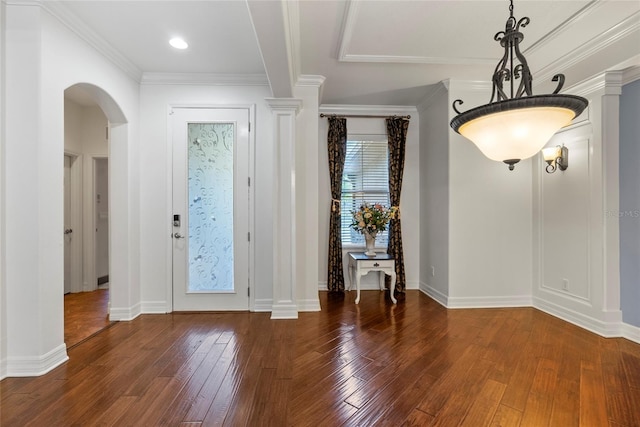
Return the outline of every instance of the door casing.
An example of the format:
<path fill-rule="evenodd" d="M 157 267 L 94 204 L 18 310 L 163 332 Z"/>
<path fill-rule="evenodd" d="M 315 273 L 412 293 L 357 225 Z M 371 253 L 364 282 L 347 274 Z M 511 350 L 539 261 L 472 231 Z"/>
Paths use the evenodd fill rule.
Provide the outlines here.
<path fill-rule="evenodd" d="M 248 228 L 250 233 L 248 262 L 249 272 L 249 311 L 255 311 L 255 190 L 255 124 L 256 120 L 255 111 L 255 104 L 170 104 L 167 108 L 166 171 L 166 187 L 167 191 L 166 196 L 167 203 L 166 220 L 166 232 L 167 240 L 165 256 L 167 268 L 165 293 L 166 297 L 165 312 L 173 312 L 173 240 L 171 236 L 174 231 L 172 224 L 173 212 L 173 178 L 172 174 L 173 168 L 173 124 L 171 118 L 174 109 L 242 109 L 248 111 L 249 123 L 249 160 L 248 171 L 250 183 L 248 188 L 249 220 Z"/>

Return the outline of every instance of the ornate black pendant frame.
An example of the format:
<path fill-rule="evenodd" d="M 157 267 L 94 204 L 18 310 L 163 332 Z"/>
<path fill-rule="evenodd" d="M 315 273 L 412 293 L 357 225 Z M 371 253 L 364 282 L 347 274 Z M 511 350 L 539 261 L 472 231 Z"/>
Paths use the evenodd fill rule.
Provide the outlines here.
<path fill-rule="evenodd" d="M 509 11 L 510 15 L 505 24 L 505 30 L 495 34 L 494 38 L 504 49 L 504 54 L 496 66 L 492 79 L 492 95 L 489 104 L 483 105 L 464 112 L 459 111 L 457 107 L 463 104 L 462 99 L 456 99 L 451 106 L 458 115 L 452 119 L 450 126 L 458 133 L 461 126 L 470 121 L 486 115 L 512 110 L 536 107 L 557 107 L 571 109 L 577 116 L 582 113 L 588 104 L 586 99 L 578 96 L 558 94 L 564 84 L 565 78 L 564 74 L 556 74 L 551 80 L 559 83 L 552 94 L 532 96 L 532 84 L 533 78 L 526 59 L 520 50 L 520 42 L 525 38 L 520 29 L 526 27 L 530 22 L 530 18 L 524 17 L 518 20 L 513 16 L 513 0 L 510 0 Z M 508 159 L 503 161 L 509 165 L 509 169 L 513 171 L 514 165 L 521 159 Z M 508 94 L 505 90 L 505 83 L 508 83 Z"/>

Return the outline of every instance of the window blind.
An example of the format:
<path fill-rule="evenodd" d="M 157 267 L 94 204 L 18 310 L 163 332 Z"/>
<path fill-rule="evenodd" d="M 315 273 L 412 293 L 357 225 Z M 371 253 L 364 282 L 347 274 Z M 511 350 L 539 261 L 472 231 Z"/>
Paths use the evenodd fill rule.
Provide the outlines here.
<path fill-rule="evenodd" d="M 352 220 L 352 211 L 358 210 L 364 202 L 371 204 L 379 203 L 389 207 L 388 166 L 388 141 L 384 140 L 348 140 L 342 184 L 341 207 L 342 220 L 341 227 L 342 244 L 349 244 L 364 245 L 364 236 L 350 227 Z M 376 244 L 384 246 L 388 241 L 388 230 L 377 235 Z"/>

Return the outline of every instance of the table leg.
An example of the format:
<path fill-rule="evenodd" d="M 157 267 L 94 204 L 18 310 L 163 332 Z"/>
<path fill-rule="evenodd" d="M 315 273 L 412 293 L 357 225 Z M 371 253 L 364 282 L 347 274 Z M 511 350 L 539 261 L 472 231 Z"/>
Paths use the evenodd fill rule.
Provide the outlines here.
<path fill-rule="evenodd" d="M 396 304 L 397 302 L 396 298 L 394 296 L 395 287 L 396 279 L 396 275 L 395 271 L 391 271 L 390 274 L 391 278 L 390 289 L 389 288 L 390 293 L 390 297 L 393 303 Z"/>
<path fill-rule="evenodd" d="M 379 289 L 382 291 L 386 290 L 385 289 L 384 283 L 385 281 L 385 275 L 384 271 L 378 271 L 379 285 Z"/>
<path fill-rule="evenodd" d="M 359 271 L 356 271 L 356 288 L 357 294 L 355 302 L 355 304 L 358 304 L 360 300 L 360 287 L 361 275 Z"/>
<path fill-rule="evenodd" d="M 350 261 L 348 268 L 349 281 L 349 285 L 347 290 L 350 291 L 352 287 L 352 285 L 353 279 L 352 279 L 354 272 L 354 268 Z"/>

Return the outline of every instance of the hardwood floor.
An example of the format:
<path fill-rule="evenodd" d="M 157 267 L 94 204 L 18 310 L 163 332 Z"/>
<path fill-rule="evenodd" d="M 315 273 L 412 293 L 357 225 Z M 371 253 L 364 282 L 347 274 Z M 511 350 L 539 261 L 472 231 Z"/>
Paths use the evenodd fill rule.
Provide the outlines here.
<path fill-rule="evenodd" d="M 211 313 L 144 315 L 130 322 L 120 322 L 69 350 L 70 361 L 39 378 L 9 378 L 0 382 L 1 426 L 91 426 L 95 425 L 176 426 L 531 426 L 640 426 L 640 346 L 625 339 L 605 339 L 532 308 L 501 309 L 447 310 L 417 291 L 408 291 L 395 307 L 386 293 L 363 290 L 361 304 L 353 305 L 354 293 L 344 296 L 321 293 L 322 313 L 301 313 L 298 320 L 269 320 L 270 313 Z"/>
<path fill-rule="evenodd" d="M 69 293 L 64 296 L 64 337 L 67 348 L 71 348 L 96 333 L 108 327 L 113 323 L 108 320 L 108 306 L 109 298 L 107 289 L 99 289 L 92 292 Z"/>

